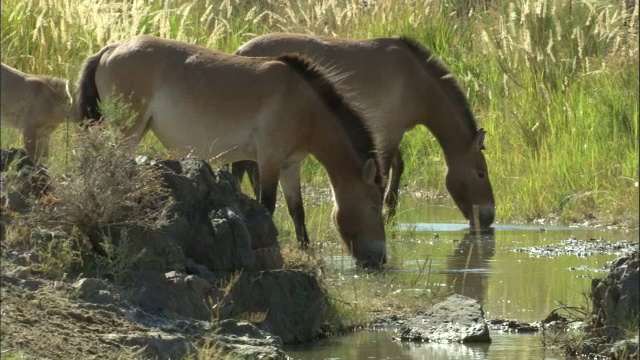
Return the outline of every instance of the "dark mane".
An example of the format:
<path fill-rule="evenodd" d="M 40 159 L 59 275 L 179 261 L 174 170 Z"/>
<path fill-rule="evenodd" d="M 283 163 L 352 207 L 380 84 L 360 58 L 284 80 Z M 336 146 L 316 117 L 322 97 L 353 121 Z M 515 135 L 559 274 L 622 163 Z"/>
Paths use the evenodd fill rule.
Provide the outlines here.
<path fill-rule="evenodd" d="M 383 157 L 381 153 L 377 151 L 371 129 L 366 124 L 358 110 L 347 101 L 338 91 L 330 79 L 325 70 L 309 61 L 308 59 L 297 54 L 285 54 L 275 58 L 285 63 L 306 81 L 322 100 L 329 110 L 336 116 L 346 132 L 360 158 L 364 160 L 371 158 L 375 160 L 378 171 L 376 178 L 377 184 L 382 184 Z"/>
<path fill-rule="evenodd" d="M 403 36 L 399 38 L 421 62 L 428 73 L 433 75 L 438 81 L 447 96 L 461 106 L 461 110 L 464 120 L 471 131 L 473 136 L 478 133 L 478 126 L 466 95 L 459 83 L 451 73 L 451 72 L 441 61 L 434 57 L 430 50 L 417 41 L 408 37 Z"/>

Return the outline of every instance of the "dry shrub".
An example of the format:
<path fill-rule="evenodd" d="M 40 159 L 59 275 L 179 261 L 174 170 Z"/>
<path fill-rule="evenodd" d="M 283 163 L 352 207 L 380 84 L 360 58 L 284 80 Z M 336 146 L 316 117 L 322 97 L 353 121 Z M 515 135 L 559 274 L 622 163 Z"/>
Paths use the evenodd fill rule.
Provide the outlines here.
<path fill-rule="evenodd" d="M 297 244 L 288 244 L 281 247 L 281 251 L 284 262 L 283 269 L 298 269 L 311 271 L 317 273 L 319 273 L 322 267 L 323 263 L 322 259 L 316 254 L 309 251 L 301 250 Z"/>
<path fill-rule="evenodd" d="M 76 137 L 77 147 L 71 151 L 71 166 L 65 174 L 52 177 L 50 192 L 42 198 L 32 199 L 31 210 L 15 219 L 8 234 L 20 235 L 7 240 L 14 245 L 35 249 L 41 261 L 39 267 L 48 275 L 57 276 L 70 271 L 111 270 L 122 270 L 126 265 L 126 260 L 118 251 L 123 241 L 129 241 L 127 235 L 131 229 L 151 230 L 159 229 L 169 224 L 171 220 L 170 210 L 173 202 L 169 189 L 164 186 L 159 168 L 146 164 L 138 164 L 130 155 L 130 150 L 123 135 L 104 126 L 82 130 Z"/>

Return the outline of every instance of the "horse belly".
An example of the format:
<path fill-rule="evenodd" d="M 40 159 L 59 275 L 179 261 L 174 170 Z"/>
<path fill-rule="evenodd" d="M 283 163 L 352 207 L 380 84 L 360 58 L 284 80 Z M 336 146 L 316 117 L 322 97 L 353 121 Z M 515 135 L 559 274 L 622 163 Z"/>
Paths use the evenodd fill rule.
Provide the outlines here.
<path fill-rule="evenodd" d="M 166 148 L 184 153 L 191 153 L 203 159 L 213 159 L 225 163 L 241 160 L 250 160 L 255 159 L 255 149 L 253 133 L 251 126 L 245 126 L 250 122 L 242 121 L 235 121 L 215 113 L 206 115 L 200 114 L 191 107 L 178 104 L 173 104 L 169 102 L 152 110 L 150 127 L 158 139 Z"/>

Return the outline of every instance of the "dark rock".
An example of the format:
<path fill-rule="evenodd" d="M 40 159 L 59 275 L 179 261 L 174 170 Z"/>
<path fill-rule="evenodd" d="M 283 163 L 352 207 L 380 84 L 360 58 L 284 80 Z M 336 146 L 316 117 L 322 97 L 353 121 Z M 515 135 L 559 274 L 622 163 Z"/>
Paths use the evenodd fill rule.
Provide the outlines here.
<path fill-rule="evenodd" d="M 234 359 L 258 359 L 273 360 L 288 359 L 282 350 L 283 343 L 281 339 L 257 328 L 253 324 L 246 322 L 238 322 L 234 320 L 225 320 L 216 324 L 216 334 L 214 338 L 215 344 L 223 348 L 226 353 L 230 353 Z"/>
<path fill-rule="evenodd" d="M 13 277 L 23 280 L 28 278 L 32 276 L 32 271 L 30 267 L 24 266 L 17 266 L 8 272 L 7 272 L 6 276 Z"/>
<path fill-rule="evenodd" d="M 23 267 L 18 267 L 2 275 L 2 283 L 15 285 L 25 289 L 29 291 L 35 291 L 39 289 L 44 285 L 44 281 L 40 279 L 33 277 L 31 272 L 29 268 Z"/>
<path fill-rule="evenodd" d="M 108 283 L 104 280 L 92 278 L 84 278 L 77 281 L 73 286 L 74 289 L 78 298 L 90 303 L 106 305 L 114 302 L 114 298 L 109 289 Z"/>
<path fill-rule="evenodd" d="M 640 359 L 640 353 L 638 339 L 632 340 L 622 340 L 617 342 L 610 348 L 604 351 L 602 355 L 606 356 L 610 359 Z"/>
<path fill-rule="evenodd" d="M 174 211 L 175 219 L 170 226 L 162 231 L 163 235 L 173 240 L 182 248 L 184 255 L 205 266 L 213 272 L 230 272 L 241 269 L 249 270 L 253 269 L 262 270 L 282 267 L 282 260 L 277 239 L 277 231 L 269 213 L 254 200 L 241 193 L 232 175 L 223 171 L 213 171 L 206 162 L 193 159 L 187 159 L 179 162 L 171 160 L 160 161 L 154 164 L 163 170 L 164 180 L 172 192 L 175 202 Z M 263 259 L 264 253 L 268 254 L 269 258 Z"/>
<path fill-rule="evenodd" d="M 593 303 L 593 308 L 591 313 L 587 318 L 582 329 L 586 334 L 584 339 L 575 347 L 565 346 L 568 352 L 591 358 L 596 357 L 601 357 L 613 359 L 638 359 L 638 343 L 637 339 L 630 340 L 625 338 L 628 329 L 637 329 L 637 322 L 640 315 L 639 293 L 640 279 L 638 274 L 640 261 L 638 252 L 635 251 L 629 255 L 611 261 L 608 275 L 604 278 L 592 280 L 590 297 Z"/>
<path fill-rule="evenodd" d="M 132 299 L 146 311 L 159 314 L 171 319 L 177 319 L 184 317 L 202 320 L 212 320 L 212 313 L 208 304 L 213 305 L 223 296 L 222 292 L 207 281 L 195 275 L 185 275 L 174 272 L 164 273 L 152 271 L 137 271 L 131 273 L 134 282 Z"/>
<path fill-rule="evenodd" d="M 166 236 L 162 230 L 158 231 L 150 231 L 137 228 L 129 230 L 126 239 L 121 240 L 119 245 L 121 252 L 127 263 L 125 268 L 135 271 L 139 270 L 163 272 L 175 271 L 185 273 L 186 271 L 185 264 L 186 260 L 182 248 L 176 244 L 171 237 Z"/>
<path fill-rule="evenodd" d="M 219 275 L 213 272 L 203 265 L 198 263 L 191 258 L 187 257 L 185 259 L 185 266 L 187 274 L 196 275 L 212 283 L 218 282 L 221 278 Z"/>
<path fill-rule="evenodd" d="M 23 266 L 28 266 L 40 262 L 38 254 L 34 252 L 28 252 L 20 254 L 16 254 L 15 260 L 14 258 L 13 261 L 16 265 Z"/>
<path fill-rule="evenodd" d="M 196 358 L 216 359 L 229 357 L 235 359 L 255 359 L 278 360 L 287 358 L 282 349 L 282 340 L 278 337 L 258 329 L 255 325 L 245 322 L 238 322 L 234 320 L 223 320 L 208 328 L 189 332 L 188 327 L 200 327 L 192 323 L 182 324 L 180 333 L 172 328 L 151 332 L 127 334 L 108 334 L 103 337 L 105 342 L 133 347 L 139 357 L 154 359 L 173 359 Z M 205 344 L 198 349 L 193 341 L 204 332 L 212 335 Z"/>
<path fill-rule="evenodd" d="M 183 359 L 189 356 L 194 356 L 198 352 L 196 346 L 188 339 L 184 336 L 159 332 L 146 332 L 144 333 L 120 334 L 108 334 L 104 335 L 104 341 L 132 347 L 136 350 L 137 356 L 149 359 L 167 360 L 174 359 Z"/>
<path fill-rule="evenodd" d="M 258 326 L 262 329 L 281 337 L 285 344 L 308 342 L 318 338 L 322 333 L 320 326 L 322 316 L 327 306 L 326 295 L 319 283 L 317 277 L 311 272 L 300 270 L 275 270 L 251 274 L 252 273 L 242 274 L 230 292 L 234 307 L 232 313 L 234 318 L 267 316 Z"/>
<path fill-rule="evenodd" d="M 24 149 L 19 149 L 11 148 L 9 149 L 0 149 L 0 240 L 4 239 L 6 227 L 11 221 L 12 217 L 12 213 L 23 213 L 29 210 L 30 206 L 30 199 L 41 197 L 47 193 L 49 189 L 49 177 L 45 168 L 34 163 L 28 156 Z"/>
<path fill-rule="evenodd" d="M 490 342 L 491 340 L 488 327 L 485 321 L 483 309 L 477 301 L 461 295 L 456 294 L 451 296 L 444 301 L 433 306 L 431 310 L 408 321 L 399 328 L 400 340 L 410 341 L 439 342 L 461 342 L 465 343 L 470 342 Z"/>
<path fill-rule="evenodd" d="M 615 260 L 611 263 L 610 271 L 606 278 L 602 279 L 592 279 L 592 286 L 591 297 L 594 306 L 593 313 L 595 317 L 593 324 L 594 328 L 606 325 L 611 325 L 625 327 L 629 321 L 637 321 L 640 311 L 640 277 L 639 266 L 640 262 L 637 251 L 630 256 L 619 258 Z"/>
<path fill-rule="evenodd" d="M 522 321 L 518 320 L 498 319 L 493 319 L 489 321 L 491 330 L 494 330 L 506 332 L 529 333 L 541 331 L 543 327 L 538 323 L 529 323 Z M 551 321 L 553 320 L 546 319 L 545 320 Z"/>

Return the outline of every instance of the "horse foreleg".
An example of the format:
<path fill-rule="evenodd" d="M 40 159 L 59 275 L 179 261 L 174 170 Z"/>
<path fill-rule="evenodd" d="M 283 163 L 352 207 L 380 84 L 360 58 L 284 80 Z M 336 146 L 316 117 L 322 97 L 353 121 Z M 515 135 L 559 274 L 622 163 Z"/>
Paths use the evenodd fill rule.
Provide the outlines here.
<path fill-rule="evenodd" d="M 300 174 L 300 162 L 295 163 L 291 163 L 284 166 L 280 181 L 286 201 L 289 213 L 294 223 L 295 230 L 297 239 L 302 249 L 307 249 L 309 245 L 309 239 L 305 223 L 305 213 L 302 200 Z"/>
<path fill-rule="evenodd" d="M 389 221 L 395 216 L 396 212 L 399 193 L 400 181 L 402 175 L 404 171 L 404 163 L 401 152 L 399 148 L 394 155 L 391 164 L 391 169 L 389 181 L 387 190 L 385 196 L 384 202 L 388 209 L 387 216 L 387 220 Z"/>
<path fill-rule="evenodd" d="M 42 161 L 48 158 L 49 153 L 49 149 L 50 137 L 51 133 L 47 131 L 47 133 L 39 135 L 36 140 L 36 144 L 35 148 L 37 161 Z"/>
<path fill-rule="evenodd" d="M 23 137 L 23 141 L 25 149 L 28 155 L 35 163 L 39 163 L 38 152 L 37 131 L 32 128 L 25 128 L 22 132 Z"/>

